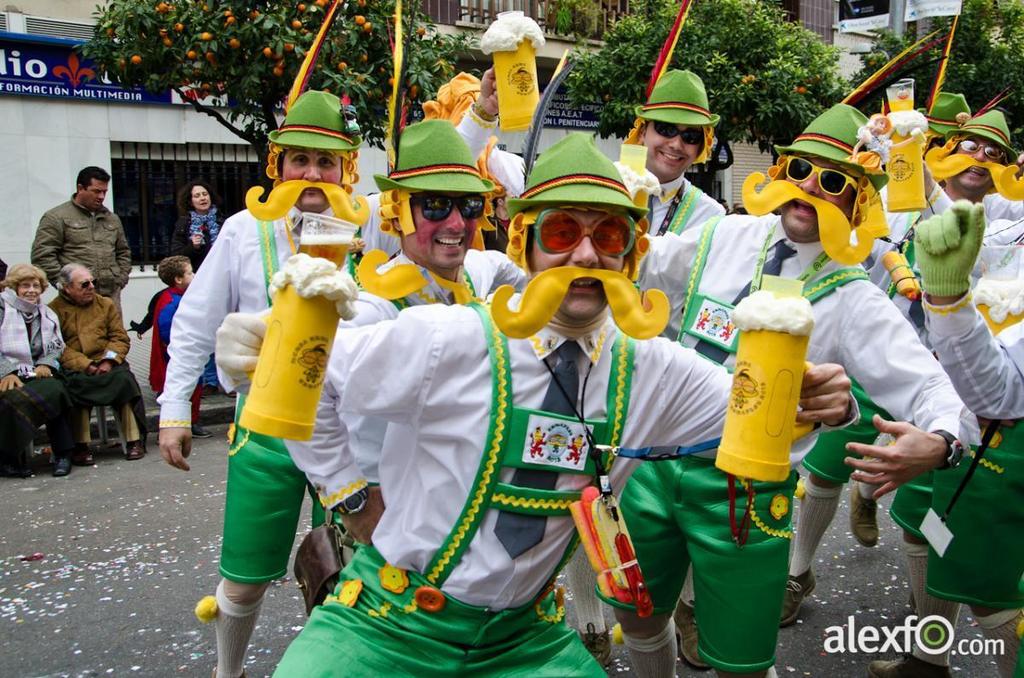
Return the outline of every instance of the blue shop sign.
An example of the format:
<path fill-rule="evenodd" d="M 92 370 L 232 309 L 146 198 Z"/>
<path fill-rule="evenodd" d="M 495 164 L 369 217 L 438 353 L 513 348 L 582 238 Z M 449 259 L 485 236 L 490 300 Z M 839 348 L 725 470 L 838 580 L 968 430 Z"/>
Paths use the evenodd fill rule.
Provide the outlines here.
<path fill-rule="evenodd" d="M 80 41 L 0 32 L 0 94 L 26 96 L 35 96 L 95 101 L 114 101 L 132 103 L 172 104 L 171 91 L 155 94 L 139 87 L 126 89 L 108 79 L 92 61 L 81 56 L 75 49 Z"/>

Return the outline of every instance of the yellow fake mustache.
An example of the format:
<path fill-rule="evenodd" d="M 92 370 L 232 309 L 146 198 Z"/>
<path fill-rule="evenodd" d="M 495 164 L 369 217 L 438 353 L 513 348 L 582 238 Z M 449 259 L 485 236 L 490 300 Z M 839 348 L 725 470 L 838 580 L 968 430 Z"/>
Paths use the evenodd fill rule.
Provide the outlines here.
<path fill-rule="evenodd" d="M 271 221 L 283 218 L 294 205 L 302 191 L 308 188 L 316 188 L 324 192 L 335 216 L 360 226 L 366 222 L 370 215 L 369 205 L 363 196 L 350 197 L 344 188 L 336 184 L 298 180 L 289 180 L 274 186 L 264 202 L 260 200 L 266 190 L 258 185 L 247 190 L 245 200 L 247 208 L 257 219 Z"/>
<path fill-rule="evenodd" d="M 935 180 L 943 180 L 961 173 L 973 167 L 981 167 L 989 170 L 996 189 L 1002 196 L 1010 200 L 1017 201 L 1024 200 L 1024 177 L 1017 177 L 1018 169 L 1016 165 L 1003 165 L 991 162 L 980 162 L 974 157 L 960 153 L 949 153 L 946 147 L 934 148 L 926 154 L 926 162 Z"/>
<path fill-rule="evenodd" d="M 515 291 L 510 285 L 504 285 L 494 292 L 491 310 L 492 316 L 499 329 L 509 337 L 526 338 L 535 334 L 547 324 L 557 311 L 572 282 L 577 279 L 594 278 L 601 282 L 616 325 L 626 334 L 637 339 L 648 339 L 658 336 L 667 325 L 670 308 L 668 298 L 661 290 L 653 289 L 640 293 L 628 277 L 616 271 L 575 267 L 556 267 L 539 273 L 533 277 L 523 291 L 518 311 L 510 309 L 508 303 Z"/>
<path fill-rule="evenodd" d="M 365 253 L 357 268 L 357 274 L 359 285 L 367 292 L 388 300 L 401 299 L 423 288 L 429 281 L 418 266 L 411 264 L 397 264 L 381 274 L 377 269 L 389 261 L 389 255 L 381 250 L 372 250 Z"/>
<path fill-rule="evenodd" d="M 763 173 L 752 173 L 744 182 L 742 193 L 744 206 L 751 215 L 761 216 L 771 212 L 792 200 L 801 200 L 813 206 L 817 214 L 820 242 L 830 258 L 844 265 L 854 265 L 863 261 L 871 251 L 873 244 L 873 237 L 865 238 L 854 237 L 855 243 L 851 243 L 852 226 L 849 220 L 838 207 L 827 201 L 808 194 L 791 182 L 784 180 L 772 180 L 759 193 L 755 188 L 766 179 Z"/>

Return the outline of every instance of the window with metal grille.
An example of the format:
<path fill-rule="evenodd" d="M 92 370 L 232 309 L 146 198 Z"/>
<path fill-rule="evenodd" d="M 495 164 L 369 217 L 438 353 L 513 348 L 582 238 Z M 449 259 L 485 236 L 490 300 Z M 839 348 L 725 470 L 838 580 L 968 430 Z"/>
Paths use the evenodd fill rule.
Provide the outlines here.
<path fill-rule="evenodd" d="M 218 210 L 225 218 L 244 208 L 244 196 L 247 188 L 261 183 L 263 164 L 251 147 L 243 145 L 209 144 L 171 144 L 112 142 L 111 147 L 114 210 L 121 219 L 132 254 L 133 264 L 155 264 L 168 255 L 171 238 L 178 217 L 177 194 L 190 181 L 201 178 L 211 184 L 223 200 Z"/>

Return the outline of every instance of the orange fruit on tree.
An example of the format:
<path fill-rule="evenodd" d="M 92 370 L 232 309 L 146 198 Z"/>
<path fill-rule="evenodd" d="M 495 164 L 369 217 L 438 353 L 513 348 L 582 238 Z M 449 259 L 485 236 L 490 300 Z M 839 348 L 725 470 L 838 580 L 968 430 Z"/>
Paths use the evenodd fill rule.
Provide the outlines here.
<path fill-rule="evenodd" d="M 197 52 L 194 50 L 189 50 L 186 54 L 187 58 L 191 60 L 195 60 L 198 56 Z"/>
<path fill-rule="evenodd" d="M 236 49 L 240 48 L 241 44 L 241 42 L 236 38 L 231 38 L 228 43 L 231 48 Z"/>
<path fill-rule="evenodd" d="M 368 56 L 366 53 L 362 53 L 359 58 L 362 63 L 366 63 L 368 60 Z"/>
<path fill-rule="evenodd" d="M 795 92 L 799 94 L 806 94 L 807 90 L 806 86 L 801 85 L 794 88 Z"/>
<path fill-rule="evenodd" d="M 327 3 L 327 0 L 315 0 L 315 4 L 319 7 L 325 7 Z"/>
<path fill-rule="evenodd" d="M 216 58 L 215 54 L 211 51 L 207 51 L 205 54 L 205 59 L 211 64 L 215 62 Z"/>
<path fill-rule="evenodd" d="M 359 7 L 365 7 L 366 5 L 366 0 L 357 0 L 357 3 Z"/>
<path fill-rule="evenodd" d="M 361 26 L 366 23 L 366 18 L 361 15 L 357 15 L 354 17 L 354 21 L 357 25 Z"/>
<path fill-rule="evenodd" d="M 291 22 L 292 29 L 298 29 L 302 27 L 302 23 L 300 20 L 296 19 Z"/>
<path fill-rule="evenodd" d="M 286 52 L 292 52 L 294 49 L 294 45 L 291 43 L 286 43 L 282 46 Z"/>
<path fill-rule="evenodd" d="M 208 32 L 204 32 L 200 34 L 200 39 L 203 41 L 210 41 L 213 39 L 213 35 Z"/>
<path fill-rule="evenodd" d="M 262 52 L 265 57 L 269 58 L 273 57 L 274 54 L 272 49 L 268 46 L 263 48 Z"/>
<path fill-rule="evenodd" d="M 179 33 L 184 31 L 185 25 L 179 22 L 174 25 L 174 30 Z"/>
<path fill-rule="evenodd" d="M 422 37 L 425 35 L 426 31 L 425 27 L 419 26 L 421 27 L 417 27 L 416 32 L 418 36 Z"/>
<path fill-rule="evenodd" d="M 229 17 L 233 15 L 233 13 L 230 9 L 223 11 L 223 16 L 228 17 Z"/>
<path fill-rule="evenodd" d="M 414 84 L 409 89 L 409 94 L 410 98 L 415 99 L 417 98 L 419 91 L 419 87 Z"/>
<path fill-rule="evenodd" d="M 115 33 L 115 29 L 113 28 L 107 28 L 106 31 L 106 35 L 111 38 L 114 37 Z"/>
<path fill-rule="evenodd" d="M 164 46 L 169 47 L 173 45 L 173 41 L 168 37 L 164 37 L 162 41 L 164 45 Z"/>
<path fill-rule="evenodd" d="M 364 24 L 363 23 L 362 30 L 366 33 L 370 33 L 372 30 L 372 23 L 368 21 Z"/>
<path fill-rule="evenodd" d="M 142 57 L 137 54 L 132 56 L 130 60 L 132 64 L 137 65 L 142 63 Z"/>
<path fill-rule="evenodd" d="M 273 73 L 276 77 L 280 77 L 282 76 L 284 72 L 284 68 L 282 65 L 278 65 L 273 68 Z"/>
<path fill-rule="evenodd" d="M 340 71 L 345 71 L 347 68 L 347 63 L 343 61 L 342 61 L 337 64 L 337 69 Z"/>
<path fill-rule="evenodd" d="M 225 25 L 227 26 L 232 25 L 236 23 L 236 19 L 234 16 L 230 16 L 225 19 Z"/>
<path fill-rule="evenodd" d="M 256 19 L 260 16 L 260 12 L 259 11 L 254 9 L 249 13 L 249 17 L 252 19 Z"/>
<path fill-rule="evenodd" d="M 159 31 L 159 35 L 163 37 L 166 37 L 168 33 L 167 29 L 165 29 L 161 28 Z"/>
<path fill-rule="evenodd" d="M 299 12 L 305 12 L 307 8 L 305 4 L 301 3 L 297 6 L 298 13 Z"/>

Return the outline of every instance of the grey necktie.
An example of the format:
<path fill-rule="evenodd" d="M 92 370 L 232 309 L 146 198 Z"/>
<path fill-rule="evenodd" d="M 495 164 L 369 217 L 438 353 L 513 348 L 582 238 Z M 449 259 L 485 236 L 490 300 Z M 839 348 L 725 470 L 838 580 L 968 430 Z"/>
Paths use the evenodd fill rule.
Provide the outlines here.
<path fill-rule="evenodd" d="M 553 376 L 540 409 L 546 412 L 574 416 L 576 412 L 576 401 L 579 389 L 578 357 L 581 351 L 576 341 L 567 339 L 555 352 L 559 360 L 553 371 Z M 496 535 L 511 557 L 515 558 L 540 543 L 543 538 L 546 522 L 546 516 L 525 515 L 509 512 L 500 512 L 495 528 Z M 510 483 L 518 487 L 549 490 L 553 489 L 557 480 L 557 471 L 545 471 L 521 468 L 516 470 Z M 566 393 L 572 398 L 573 402 L 566 400 Z"/>
<path fill-rule="evenodd" d="M 796 254 L 796 250 L 788 245 L 783 239 L 774 244 L 772 257 L 767 261 L 762 270 L 762 275 L 779 275 L 784 261 Z M 716 345 L 700 338 L 694 348 L 699 353 L 719 364 L 723 364 L 728 356 L 728 352 Z M 737 305 L 744 298 L 749 295 L 753 280 L 750 280 L 733 301 L 733 306 Z"/>

